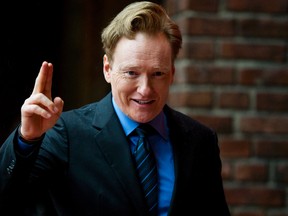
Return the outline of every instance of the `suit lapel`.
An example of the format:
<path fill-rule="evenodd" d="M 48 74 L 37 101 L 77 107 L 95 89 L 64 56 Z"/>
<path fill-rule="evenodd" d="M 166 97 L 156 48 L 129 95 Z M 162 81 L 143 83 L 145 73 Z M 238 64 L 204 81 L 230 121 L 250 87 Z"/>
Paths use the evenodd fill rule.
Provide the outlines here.
<path fill-rule="evenodd" d="M 127 139 L 121 125 L 115 112 L 112 105 L 111 98 L 111 94 L 110 94 L 102 100 L 98 105 L 96 111 L 94 121 L 94 126 L 101 130 L 95 137 L 96 142 L 105 157 L 106 160 L 117 177 L 124 191 L 134 205 L 136 210 L 140 211 L 139 215 L 143 214 L 143 210 L 145 207 L 145 202 L 141 190 L 140 186 L 138 182 L 131 155 L 130 147 Z M 105 115 L 103 115 L 103 110 L 105 110 Z"/>
<path fill-rule="evenodd" d="M 169 130 L 169 135 L 173 150 L 174 160 L 175 183 L 173 192 L 172 196 L 171 205 L 169 211 L 170 213 L 173 212 L 173 209 L 178 196 L 182 196 L 183 190 L 186 190 L 185 184 L 183 184 L 183 177 L 186 176 L 187 171 L 192 165 L 191 163 L 187 163 L 184 161 L 188 158 L 184 155 L 188 155 L 192 162 L 192 157 L 194 157 L 193 153 L 191 154 L 190 148 L 186 148 L 189 146 L 191 147 L 191 143 L 194 147 L 194 143 L 190 140 L 193 135 L 187 131 L 187 125 L 183 125 L 185 121 L 178 116 L 176 112 L 166 105 L 164 108 L 165 116 L 166 114 Z M 189 154 L 186 153 L 189 151 Z"/>

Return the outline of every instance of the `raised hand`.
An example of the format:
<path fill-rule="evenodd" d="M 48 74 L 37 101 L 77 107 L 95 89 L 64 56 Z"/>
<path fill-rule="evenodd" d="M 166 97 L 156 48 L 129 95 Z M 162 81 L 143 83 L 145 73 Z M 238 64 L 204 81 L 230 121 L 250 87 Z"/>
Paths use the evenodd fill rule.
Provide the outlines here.
<path fill-rule="evenodd" d="M 55 97 L 53 101 L 51 93 L 52 86 L 53 66 L 51 63 L 44 61 L 41 67 L 38 75 L 36 79 L 33 91 L 29 98 L 27 98 L 21 108 L 21 126 L 20 131 L 23 138 L 28 141 L 37 139 L 49 129 L 54 126 L 57 120 L 62 112 L 64 104 L 63 100 L 59 97 Z"/>

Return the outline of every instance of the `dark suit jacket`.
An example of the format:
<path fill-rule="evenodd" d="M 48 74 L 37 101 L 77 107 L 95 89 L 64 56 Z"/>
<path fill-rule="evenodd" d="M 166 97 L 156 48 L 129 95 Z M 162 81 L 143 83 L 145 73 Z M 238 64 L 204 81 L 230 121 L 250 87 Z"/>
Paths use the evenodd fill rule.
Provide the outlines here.
<path fill-rule="evenodd" d="M 25 156 L 19 154 L 16 146 L 17 131 L 13 132 L 3 145 L 0 152 L 0 208 L 3 212 L 23 211 L 24 206 L 27 215 L 74 215 L 81 216 L 92 215 L 127 216 L 142 216 L 147 215 L 144 210 L 145 203 L 135 172 L 128 142 L 121 125 L 112 106 L 110 93 L 100 102 L 90 104 L 78 109 L 64 112 L 53 129 L 47 131 L 41 146 L 37 145 L 32 154 Z M 186 116 L 166 106 L 164 109 L 170 129 L 170 136 L 174 151 L 175 169 L 175 186 L 169 212 L 170 216 L 194 215 L 199 216 L 209 216 L 213 215 L 222 216 L 230 215 L 224 196 L 221 174 L 221 163 L 217 138 L 216 134 L 210 129 Z M 32 208 L 34 202 L 38 204 L 38 208 Z"/>

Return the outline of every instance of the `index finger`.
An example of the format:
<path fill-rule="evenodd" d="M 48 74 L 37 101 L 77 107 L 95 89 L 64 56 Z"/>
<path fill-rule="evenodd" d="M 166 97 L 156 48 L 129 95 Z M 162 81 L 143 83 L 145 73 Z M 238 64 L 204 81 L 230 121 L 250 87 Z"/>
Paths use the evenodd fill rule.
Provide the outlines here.
<path fill-rule="evenodd" d="M 34 88 L 32 94 L 41 93 L 42 93 L 51 99 L 52 80 L 53 72 L 53 66 L 52 64 L 45 61 L 43 62 L 38 75 L 35 82 Z"/>

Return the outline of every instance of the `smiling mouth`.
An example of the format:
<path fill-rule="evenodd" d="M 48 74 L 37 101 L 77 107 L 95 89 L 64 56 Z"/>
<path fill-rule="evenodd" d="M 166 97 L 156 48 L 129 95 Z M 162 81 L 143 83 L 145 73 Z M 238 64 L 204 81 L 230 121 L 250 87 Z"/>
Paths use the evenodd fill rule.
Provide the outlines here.
<path fill-rule="evenodd" d="M 137 103 L 142 105 L 143 104 L 151 104 L 155 101 L 153 100 L 139 100 L 133 99 L 133 101 L 135 101 Z"/>

